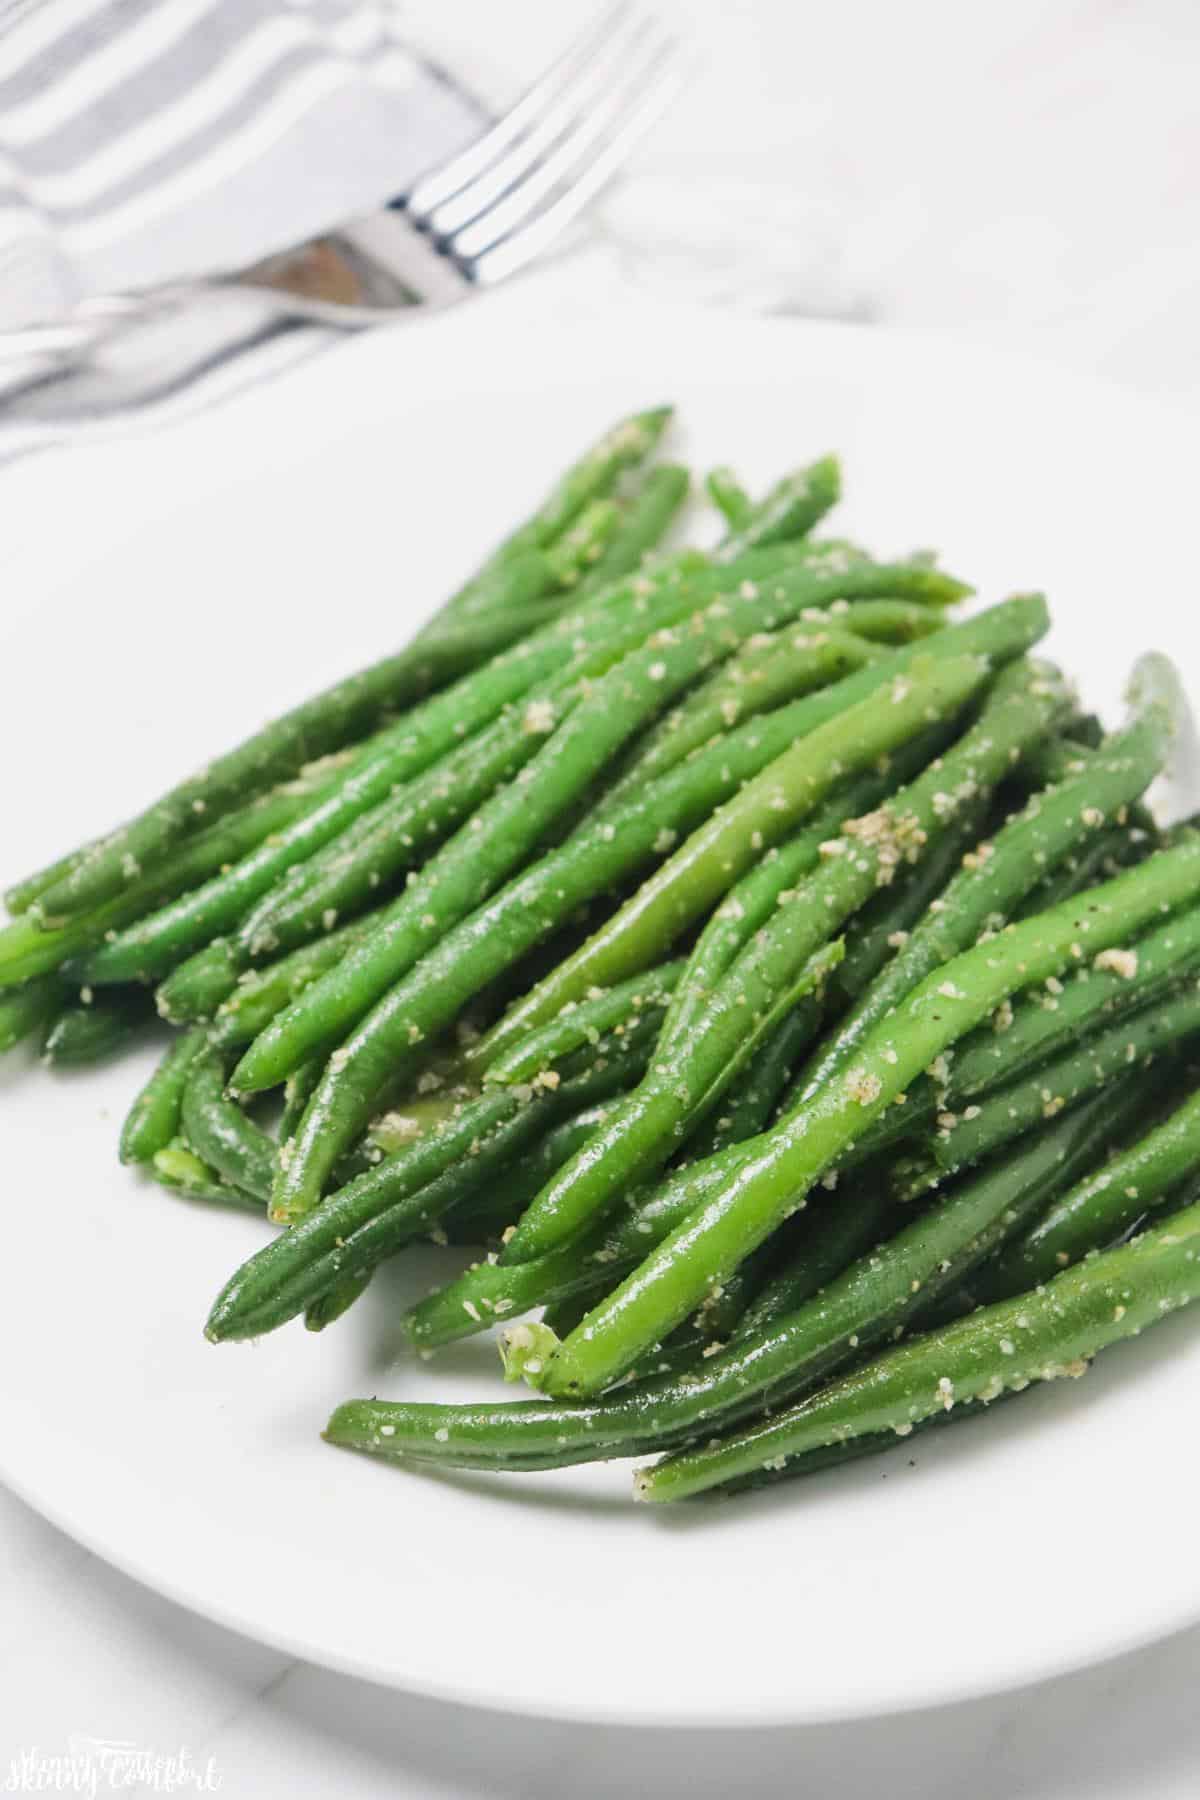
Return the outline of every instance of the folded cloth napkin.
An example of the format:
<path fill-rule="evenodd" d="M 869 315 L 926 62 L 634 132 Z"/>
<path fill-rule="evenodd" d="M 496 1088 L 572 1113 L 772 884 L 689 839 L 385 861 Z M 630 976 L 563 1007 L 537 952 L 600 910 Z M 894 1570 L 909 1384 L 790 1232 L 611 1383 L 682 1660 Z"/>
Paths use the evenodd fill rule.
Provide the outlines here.
<path fill-rule="evenodd" d="M 422 170 L 452 153 L 480 129 L 480 110 L 398 40 L 396 7 L 384 0 L 11 0 L 0 8 L 0 325 L 46 318 L 88 295 L 238 267 L 387 202 Z"/>
<path fill-rule="evenodd" d="M 236 269 L 388 203 L 423 170 L 435 166 L 477 135 L 486 117 L 477 103 L 398 37 L 398 7 L 387 0 L 0 0 L 0 329 L 53 319 L 85 297 Z M 137 368 L 138 345 L 124 346 L 113 370 L 105 366 L 28 384 L 0 370 L 0 459 L 26 444 L 23 427 L 100 415 L 188 392 L 205 363 L 221 367 L 222 379 L 210 392 L 229 390 L 226 318 L 215 331 L 181 321 L 177 343 L 156 326 L 145 367 Z M 272 346 L 267 357 L 237 358 L 259 370 L 281 366 L 329 340 L 331 333 L 304 331 L 254 333 Z"/>

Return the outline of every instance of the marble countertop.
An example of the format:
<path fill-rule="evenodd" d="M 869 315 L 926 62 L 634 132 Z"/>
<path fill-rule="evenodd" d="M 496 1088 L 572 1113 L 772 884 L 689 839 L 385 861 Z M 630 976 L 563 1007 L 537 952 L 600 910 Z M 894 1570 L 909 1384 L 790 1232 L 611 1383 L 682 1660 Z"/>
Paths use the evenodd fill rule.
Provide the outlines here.
<path fill-rule="evenodd" d="M 1012 0 L 1003 8 L 967 8 L 953 0 L 849 0 L 821 9 L 764 0 L 654 0 L 697 48 L 697 78 L 600 217 L 603 279 L 752 311 L 819 314 L 920 325 L 1046 356 L 1200 407 L 1200 255 L 1192 190 L 1200 160 L 1200 10 L 1189 0 Z M 653 1790 L 658 1796 L 825 1796 L 998 1800 L 1192 1800 L 1200 1780 L 1200 1630 L 1036 1689 L 932 1712 L 844 1727 L 745 1733 L 622 1732 L 491 1716 L 391 1693 L 299 1664 L 197 1619 L 110 1569 L 1 1492 L 0 1787 L 31 1792 L 37 1759 L 80 1752 L 99 1769 L 114 1742 L 166 1759 L 182 1752 L 225 1795 L 433 1796 L 541 1800 Z M 410 0 L 413 36 L 501 104 L 589 9 L 557 0 Z M 133 1792 L 165 1791 L 163 1769 L 130 1786 Z"/>

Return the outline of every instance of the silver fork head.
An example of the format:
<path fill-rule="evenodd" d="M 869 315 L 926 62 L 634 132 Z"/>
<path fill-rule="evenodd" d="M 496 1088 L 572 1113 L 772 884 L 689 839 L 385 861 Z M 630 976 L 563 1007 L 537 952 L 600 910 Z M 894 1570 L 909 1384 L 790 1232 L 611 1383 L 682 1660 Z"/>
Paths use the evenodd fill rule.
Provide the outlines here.
<path fill-rule="evenodd" d="M 595 23 L 486 135 L 438 171 L 418 182 L 405 201 L 408 217 L 470 281 L 490 285 L 509 277 L 545 251 L 610 181 L 685 82 L 678 42 L 622 0 Z"/>
<path fill-rule="evenodd" d="M 418 180 L 399 204 L 237 273 L 89 300 L 65 319 L 0 335 L 0 365 L 40 358 L 47 367 L 66 366 L 132 327 L 220 292 L 234 297 L 251 292 L 266 315 L 352 330 L 377 324 L 409 309 L 413 300 L 441 307 L 516 273 L 546 251 L 608 183 L 684 83 L 683 61 L 676 42 L 631 0 L 610 4 L 490 129 L 450 161 Z"/>

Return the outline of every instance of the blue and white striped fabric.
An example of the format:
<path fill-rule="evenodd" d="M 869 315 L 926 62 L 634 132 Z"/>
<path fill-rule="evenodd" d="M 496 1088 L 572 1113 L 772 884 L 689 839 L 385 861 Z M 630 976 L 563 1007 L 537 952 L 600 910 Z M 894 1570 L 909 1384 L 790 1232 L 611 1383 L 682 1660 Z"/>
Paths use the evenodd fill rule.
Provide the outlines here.
<path fill-rule="evenodd" d="M 443 160 L 479 130 L 479 110 L 400 41 L 398 7 L 389 0 L 0 0 L 0 327 L 51 318 L 84 297 L 242 266 L 387 202 L 422 169 Z"/>

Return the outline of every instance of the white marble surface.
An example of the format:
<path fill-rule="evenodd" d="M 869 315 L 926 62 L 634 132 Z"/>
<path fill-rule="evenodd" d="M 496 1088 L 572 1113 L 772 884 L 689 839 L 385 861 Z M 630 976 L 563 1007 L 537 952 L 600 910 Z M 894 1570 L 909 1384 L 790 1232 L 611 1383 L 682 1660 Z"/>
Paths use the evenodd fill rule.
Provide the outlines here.
<path fill-rule="evenodd" d="M 655 0 L 676 14 L 703 61 L 693 88 L 605 210 L 597 280 L 680 292 L 754 310 L 817 311 L 925 325 L 1033 350 L 1194 405 L 1200 404 L 1200 254 L 1192 189 L 1200 155 L 1200 9 L 1190 0 L 1012 0 L 1003 8 L 964 7 L 956 0 L 844 0 L 835 8 L 778 0 Z M 53 1757 L 86 1740 L 123 1740 L 164 1757 L 184 1749 L 230 1795 L 434 1796 L 536 1800 L 653 1790 L 665 1800 L 734 1794 L 997 1800 L 1191 1800 L 1200 1786 L 1200 1630 L 1038 1689 L 936 1712 L 848 1727 L 735 1734 L 626 1733 L 493 1717 L 395 1695 L 297 1664 L 193 1618 L 99 1563 L 8 1495 L 0 1495 L 0 1789 L 22 1750 Z M 586 9 L 558 0 L 412 0 L 415 33 L 501 102 Z"/>

